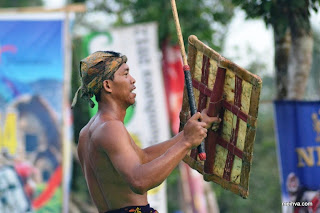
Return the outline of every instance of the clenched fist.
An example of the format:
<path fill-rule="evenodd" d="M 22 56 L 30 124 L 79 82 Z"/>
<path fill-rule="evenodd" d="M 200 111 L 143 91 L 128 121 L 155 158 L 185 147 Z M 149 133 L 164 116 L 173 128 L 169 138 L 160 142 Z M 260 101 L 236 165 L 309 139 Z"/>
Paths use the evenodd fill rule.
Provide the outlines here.
<path fill-rule="evenodd" d="M 207 114 L 207 109 L 203 109 L 205 110 L 202 110 L 201 114 L 202 118 L 201 121 L 205 122 L 207 124 L 206 127 L 208 129 L 210 128 L 215 131 L 219 128 L 219 125 L 221 121 L 221 119 L 217 117 L 209 117 Z"/>
<path fill-rule="evenodd" d="M 192 116 L 188 121 L 184 127 L 184 137 L 187 142 L 190 143 L 191 147 L 192 148 L 196 147 L 206 138 L 207 134 L 207 123 L 202 121 L 201 122 L 202 116 L 200 112 L 198 112 Z"/>

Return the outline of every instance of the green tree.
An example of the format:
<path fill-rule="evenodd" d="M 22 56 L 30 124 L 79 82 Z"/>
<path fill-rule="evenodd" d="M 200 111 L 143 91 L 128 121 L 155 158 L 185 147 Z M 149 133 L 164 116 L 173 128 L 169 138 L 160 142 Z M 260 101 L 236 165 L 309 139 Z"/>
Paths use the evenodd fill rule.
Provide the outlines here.
<path fill-rule="evenodd" d="M 233 15 L 233 10 L 234 8 L 231 0 L 222 1 L 214 0 L 213 1 L 201 0 L 196 1 L 190 0 L 177 0 L 177 7 L 185 42 L 190 34 L 194 34 L 201 40 L 220 52 L 224 38 L 223 36 L 227 29 L 227 25 Z M 172 15 L 170 1 L 166 0 L 151 1 L 139 0 L 120 0 L 116 1 L 110 0 L 104 0 L 100 1 L 94 0 L 88 0 L 87 2 L 90 7 L 90 11 L 100 11 L 115 16 L 114 26 L 122 26 L 135 23 L 152 22 L 157 22 L 159 26 L 159 44 L 160 46 L 167 42 L 174 44 L 177 43 L 176 31 Z"/>
<path fill-rule="evenodd" d="M 232 1 L 246 11 L 248 18 L 263 18 L 266 24 L 272 26 L 274 33 L 275 57 L 276 77 L 277 99 L 303 99 L 310 70 L 312 61 L 313 40 L 310 22 L 310 10 L 315 10 L 316 12 L 319 5 L 320 0 L 243 0 L 234 0 Z"/>
<path fill-rule="evenodd" d="M 29 1 L 23 0 L 1 0 L 0 3 L 0 7 L 6 8 L 9 7 L 19 7 L 36 6 L 40 6 L 44 3 L 43 2 L 42 0 L 27 0 Z"/>
<path fill-rule="evenodd" d="M 310 73 L 310 77 L 308 83 L 307 94 L 307 98 L 310 99 L 315 100 L 319 100 L 320 98 L 320 28 L 316 29 L 314 29 L 314 35 L 313 33 L 314 42 L 313 53 L 313 57 L 312 62 L 313 60 L 312 67 Z"/>
<path fill-rule="evenodd" d="M 73 176 L 71 186 L 71 196 L 70 213 L 75 211 L 84 213 L 87 212 L 92 212 L 97 210 L 93 205 L 87 186 L 80 164 L 80 163 L 77 159 L 76 155 L 77 154 L 73 153 L 73 157 L 72 176 Z M 73 40 L 72 51 L 72 71 L 73 69 L 71 82 L 72 88 L 72 94 L 73 96 L 80 85 L 81 80 L 79 74 L 79 61 L 85 57 L 82 50 L 81 39 L 77 38 Z M 74 120 L 74 141 L 77 143 L 73 146 L 75 147 L 78 142 L 79 136 L 80 131 L 86 124 L 90 118 L 89 113 L 88 103 L 79 98 L 76 106 L 73 110 Z M 77 150 L 73 149 L 74 153 Z"/>

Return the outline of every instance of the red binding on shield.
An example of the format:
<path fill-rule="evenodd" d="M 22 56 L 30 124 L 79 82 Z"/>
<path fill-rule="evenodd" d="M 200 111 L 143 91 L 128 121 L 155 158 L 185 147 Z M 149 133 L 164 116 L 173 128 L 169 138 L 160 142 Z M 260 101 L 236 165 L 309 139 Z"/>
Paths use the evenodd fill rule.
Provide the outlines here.
<path fill-rule="evenodd" d="M 239 157 L 242 160 L 244 156 L 243 151 L 236 147 L 239 129 L 239 119 L 247 122 L 249 116 L 240 110 L 241 106 L 242 79 L 236 76 L 235 85 L 235 98 L 234 105 L 227 102 L 223 99 L 223 90 L 225 79 L 226 69 L 218 66 L 217 72 L 216 79 L 212 90 L 208 88 L 208 79 L 210 64 L 210 59 L 205 55 L 203 55 L 202 71 L 201 82 L 194 79 L 192 81 L 193 87 L 199 90 L 200 92 L 198 103 L 198 111 L 202 111 L 206 106 L 208 97 L 210 97 L 210 101 L 208 109 L 208 116 L 220 116 L 220 118 L 223 118 L 224 109 L 227 109 L 231 112 L 237 116 L 236 127 L 232 129 L 232 133 L 230 141 L 225 140 L 219 136 L 219 132 L 217 132 L 210 130 L 208 132 L 208 136 L 205 142 L 205 148 L 207 155 L 207 159 L 204 164 L 204 172 L 208 174 L 213 174 L 213 167 L 215 158 L 216 150 L 216 145 L 218 144 L 228 150 L 228 153 L 224 170 L 223 178 L 228 181 L 230 181 L 231 173 L 235 156 Z M 197 154 L 197 150 L 193 149 L 190 156 L 196 160 Z M 220 126 L 224 125 L 221 122 Z"/>

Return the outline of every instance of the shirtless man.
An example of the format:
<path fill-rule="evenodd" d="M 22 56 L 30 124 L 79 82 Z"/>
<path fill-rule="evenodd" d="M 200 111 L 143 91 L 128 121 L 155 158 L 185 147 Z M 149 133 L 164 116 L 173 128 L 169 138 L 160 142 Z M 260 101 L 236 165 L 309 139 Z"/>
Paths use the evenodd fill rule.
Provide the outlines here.
<path fill-rule="evenodd" d="M 89 98 L 95 95 L 98 102 L 98 112 L 80 132 L 78 147 L 78 153 L 83 172 L 89 189 L 90 194 L 99 212 L 143 212 L 154 213 L 158 212 L 149 206 L 147 198 L 147 191 L 161 184 L 185 156 L 189 150 L 199 145 L 207 134 L 207 129 L 214 122 L 220 122 L 219 118 L 207 116 L 205 111 L 192 116 L 186 124 L 183 131 L 171 139 L 162 143 L 143 149 L 139 148 L 130 136 L 123 123 L 127 108 L 135 102 L 136 94 L 132 92 L 135 88 L 135 80 L 130 74 L 128 65 L 126 63 L 127 57 L 114 52 L 106 52 L 98 51 L 89 56 L 81 61 L 80 66 L 81 71 L 82 85 L 77 92 L 81 89 L 83 97 L 90 101 Z M 73 103 L 74 107 L 76 101 L 77 93 Z M 203 122 L 198 122 L 199 118 Z M 94 105 L 92 101 L 90 105 Z"/>

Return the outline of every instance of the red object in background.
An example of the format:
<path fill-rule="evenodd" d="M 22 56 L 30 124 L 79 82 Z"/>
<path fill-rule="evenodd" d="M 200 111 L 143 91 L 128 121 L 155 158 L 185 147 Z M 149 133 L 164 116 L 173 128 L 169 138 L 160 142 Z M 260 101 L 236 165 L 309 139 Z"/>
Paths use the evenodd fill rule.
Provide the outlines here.
<path fill-rule="evenodd" d="M 13 45 L 3 45 L 5 46 L 0 46 L 0 62 L 1 64 L 1 59 L 2 53 L 7 52 L 16 53 L 17 51 L 17 47 Z"/>
<path fill-rule="evenodd" d="M 17 173 L 22 181 L 23 185 L 23 188 L 25 193 L 30 200 L 32 199 L 34 192 L 34 190 L 32 186 L 30 184 L 29 186 L 28 179 L 33 177 L 31 177 L 35 169 L 34 168 L 30 163 L 26 162 L 16 162 L 14 166 Z"/>
<path fill-rule="evenodd" d="M 25 192 L 27 195 L 30 200 L 31 198 L 32 202 L 32 205 L 34 209 L 38 209 L 40 208 L 48 202 L 52 197 L 57 189 L 61 184 L 62 180 L 62 167 L 61 165 L 57 167 L 47 183 L 45 188 L 37 198 L 33 199 L 32 201 L 32 199 L 33 193 L 34 195 L 34 190 L 27 182 L 27 181 L 29 177 L 30 179 L 32 174 L 35 169 L 31 164 L 25 162 L 15 163 L 15 170 L 22 180 Z"/>
<path fill-rule="evenodd" d="M 27 179 L 32 173 L 34 169 L 34 168 L 30 163 L 26 162 L 16 162 L 14 166 L 16 171 L 18 174 L 18 175 L 23 179 L 24 185 Z"/>
<path fill-rule="evenodd" d="M 179 114 L 181 109 L 183 97 L 184 83 L 184 77 L 182 61 L 180 50 L 180 48 L 178 45 L 170 46 L 165 42 L 162 48 L 163 57 L 162 64 L 163 73 L 165 88 L 167 103 L 167 107 L 169 114 L 170 123 L 172 132 L 176 135 L 179 131 L 179 123 L 180 125 Z"/>

